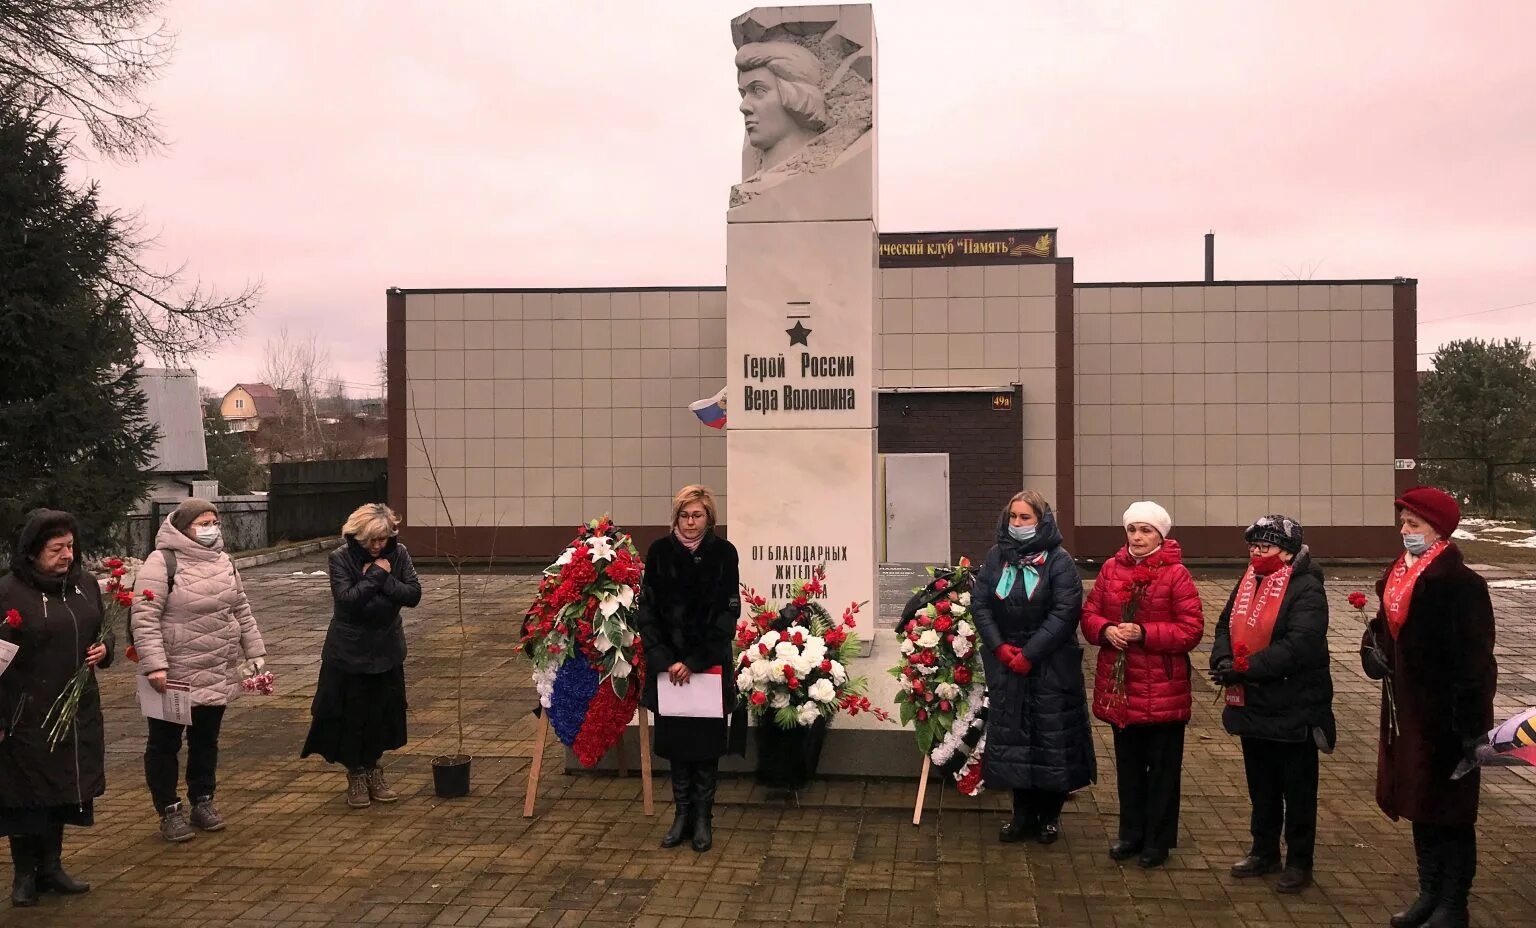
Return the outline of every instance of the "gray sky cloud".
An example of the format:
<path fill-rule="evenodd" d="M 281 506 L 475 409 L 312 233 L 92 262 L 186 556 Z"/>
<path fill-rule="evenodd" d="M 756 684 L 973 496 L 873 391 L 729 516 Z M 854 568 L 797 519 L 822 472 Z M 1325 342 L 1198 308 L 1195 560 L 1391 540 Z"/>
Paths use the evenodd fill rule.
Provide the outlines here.
<path fill-rule="evenodd" d="M 1201 274 L 1201 233 L 1217 231 L 1219 277 L 1419 277 L 1422 352 L 1451 337 L 1536 337 L 1536 306 L 1436 323 L 1437 319 L 1536 299 L 1536 186 L 1529 166 L 1536 143 L 1536 64 L 1523 46 L 1536 29 L 1536 6 L 1510 1 L 1467 8 L 1447 3 L 969 2 L 949 6 L 886 0 L 875 3 L 880 45 L 881 226 L 884 230 L 1056 226 L 1081 281 L 1191 279 Z M 723 283 L 725 199 L 739 168 L 741 129 L 731 74 L 728 18 L 744 9 L 708 0 L 546 3 L 304 2 L 231 3 L 173 0 L 166 9 L 179 38 L 175 61 L 149 94 L 174 144 L 166 154 L 129 165 L 86 163 L 109 203 L 139 211 L 160 235 L 164 258 L 226 288 L 261 276 L 267 297 L 243 334 L 198 363 L 202 382 L 217 389 L 258 376 L 262 344 L 282 327 L 321 334 L 347 381 L 373 383 L 387 286 L 585 286 Z"/>

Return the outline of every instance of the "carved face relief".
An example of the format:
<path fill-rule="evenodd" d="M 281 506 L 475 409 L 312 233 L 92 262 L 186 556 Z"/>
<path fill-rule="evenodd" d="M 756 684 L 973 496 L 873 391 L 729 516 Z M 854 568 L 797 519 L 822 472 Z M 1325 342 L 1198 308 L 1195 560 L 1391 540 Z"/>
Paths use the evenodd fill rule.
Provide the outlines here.
<path fill-rule="evenodd" d="M 768 168 L 782 162 L 816 135 L 815 131 L 803 127 L 785 107 L 780 95 L 778 79 L 766 68 L 756 68 L 738 73 L 738 87 L 742 101 L 738 109 L 743 113 L 748 143 L 763 153 L 762 168 Z"/>

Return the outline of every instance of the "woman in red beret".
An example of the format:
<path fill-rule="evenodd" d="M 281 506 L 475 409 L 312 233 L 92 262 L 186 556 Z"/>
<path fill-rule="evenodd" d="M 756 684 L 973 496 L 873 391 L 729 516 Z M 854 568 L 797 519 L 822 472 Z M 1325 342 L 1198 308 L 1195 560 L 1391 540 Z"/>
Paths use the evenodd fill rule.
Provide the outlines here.
<path fill-rule="evenodd" d="M 1420 890 L 1417 900 L 1390 919 L 1393 928 L 1449 928 L 1468 925 L 1468 899 L 1476 868 L 1475 822 L 1478 810 L 1480 781 L 1476 770 L 1457 781 L 1450 776 L 1466 752 L 1493 724 L 1492 705 L 1497 673 L 1493 650 L 1495 634 L 1491 602 L 1486 582 L 1466 565 L 1451 537 L 1459 521 L 1459 506 L 1451 496 L 1435 488 L 1415 487 L 1396 500 L 1404 551 L 1376 584 L 1381 607 L 1364 634 L 1361 657 L 1368 676 L 1383 681 L 1376 802 L 1391 819 L 1406 818 L 1412 822 Z"/>

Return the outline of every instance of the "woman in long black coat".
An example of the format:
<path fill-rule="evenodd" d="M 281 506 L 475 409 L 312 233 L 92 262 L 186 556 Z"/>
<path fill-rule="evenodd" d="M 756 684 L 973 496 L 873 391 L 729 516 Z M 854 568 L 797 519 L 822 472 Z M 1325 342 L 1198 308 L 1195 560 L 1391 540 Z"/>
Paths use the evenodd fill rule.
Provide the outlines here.
<path fill-rule="evenodd" d="M 1336 736 L 1327 634 L 1329 618 L 1323 573 L 1312 561 L 1300 523 L 1281 514 L 1261 517 L 1245 531 L 1251 565 L 1233 591 L 1217 625 L 1210 661 L 1213 681 L 1226 688 L 1223 724 L 1228 733 L 1240 737 L 1251 807 L 1250 829 L 1253 840 L 1249 853 L 1230 869 L 1235 878 L 1257 877 L 1281 868 L 1280 842 L 1283 829 L 1286 847 L 1284 872 L 1275 885 L 1280 893 L 1298 893 L 1312 883 L 1320 749 L 1332 751 Z"/>
<path fill-rule="evenodd" d="M 1073 559 L 1063 546 L 1056 520 L 1044 498 L 1032 490 L 1014 495 L 1000 517 L 995 544 L 988 552 L 975 583 L 971 609 L 984 644 L 983 657 L 989 699 L 982 781 L 989 787 L 1013 790 L 1013 817 L 1000 831 L 1000 841 L 1013 842 L 1032 837 L 1046 845 L 1059 837 L 1059 815 L 1068 793 L 1096 781 L 1096 766 L 1082 671 L 1082 653 L 1076 633 L 1082 610 L 1083 588 Z"/>
<path fill-rule="evenodd" d="M 328 565 L 334 608 L 324 645 L 315 695 L 311 704 L 312 723 L 300 756 L 316 754 L 347 769 L 346 801 L 351 808 L 368 808 L 372 802 L 392 803 L 400 796 L 387 785 L 380 762 L 384 752 L 405 746 L 407 736 L 405 668 L 406 642 L 400 610 L 418 605 L 423 591 L 409 553 L 397 540 L 399 517 L 384 504 L 366 504 L 352 513 L 342 530 L 346 542 L 330 554 Z"/>
<path fill-rule="evenodd" d="M 1384 680 L 1377 782 L 1377 804 L 1391 819 L 1408 818 L 1412 823 L 1421 895 L 1406 910 L 1391 917 L 1394 928 L 1465 926 L 1468 922 L 1468 899 L 1476 871 L 1476 824 L 1481 780 L 1476 770 L 1456 781 L 1450 778 L 1462 757 L 1493 725 L 1492 703 L 1497 681 L 1494 616 L 1486 581 L 1466 565 L 1451 536 L 1459 522 L 1459 507 L 1449 495 L 1428 486 L 1406 491 L 1396 502 L 1405 551 L 1376 583 L 1381 607 L 1368 626 L 1362 644 L 1362 661 L 1369 677 Z"/>
<path fill-rule="evenodd" d="M 73 725 L 56 749 L 50 749 L 43 720 L 61 692 L 82 666 L 106 668 L 112 660 L 112 635 L 102 644 L 95 643 L 104 621 L 98 579 L 82 569 L 75 555 L 76 524 L 71 514 L 39 509 L 30 514 L 15 546 L 8 575 L 0 579 L 0 639 L 18 647 L 9 668 L 0 677 L 0 833 L 8 835 L 14 869 L 12 905 L 36 906 L 39 892 L 85 893 L 90 885 L 71 878 L 61 866 L 64 825 L 89 826 L 94 823 L 93 800 L 104 793 L 104 730 L 100 697 L 94 673 L 88 675 Z"/>
<path fill-rule="evenodd" d="M 694 851 L 704 852 L 712 846 L 712 813 L 720 757 L 727 753 L 727 717 L 736 700 L 731 644 L 740 610 L 738 553 L 733 545 L 713 532 L 717 510 L 709 489 L 694 485 L 683 487 L 674 498 L 672 532 L 652 544 L 648 550 L 637 620 L 643 644 L 647 672 L 642 704 L 654 713 L 658 708 L 658 686 L 685 685 L 695 674 L 720 674 L 723 695 L 720 719 L 656 716 L 654 751 L 669 761 L 676 810 L 674 822 L 660 843 L 663 848 L 677 847 L 687 835 Z"/>

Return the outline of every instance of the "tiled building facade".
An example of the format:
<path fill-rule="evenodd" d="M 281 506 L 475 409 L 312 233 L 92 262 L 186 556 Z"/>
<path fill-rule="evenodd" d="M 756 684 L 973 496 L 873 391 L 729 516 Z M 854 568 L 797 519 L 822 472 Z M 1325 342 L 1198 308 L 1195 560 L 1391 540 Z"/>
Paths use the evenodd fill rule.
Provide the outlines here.
<path fill-rule="evenodd" d="M 1198 557 L 1240 554 L 1232 529 L 1265 512 L 1285 511 L 1301 518 L 1320 554 L 1376 557 L 1391 549 L 1392 492 L 1412 476 L 1393 467 L 1414 453 L 1414 281 L 1086 284 L 1073 281 L 1071 259 L 1022 257 L 1001 263 L 888 266 L 880 271 L 880 389 L 885 393 L 1008 392 L 1016 397 L 1022 485 L 1038 489 L 1055 503 L 1075 554 L 1103 557 L 1119 543 L 1118 513 L 1133 499 L 1156 498 L 1170 507 L 1186 549 Z M 562 544 L 578 521 L 607 511 L 642 538 L 664 531 L 672 493 L 683 484 L 701 482 L 717 488 L 728 532 L 729 501 L 725 496 L 725 433 L 702 426 L 686 406 L 721 389 L 726 376 L 724 288 L 388 292 L 392 503 L 406 514 L 406 541 L 423 553 L 455 551 L 483 556 L 542 557 Z M 952 496 L 965 493 L 967 474 L 951 472 Z"/>

